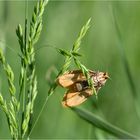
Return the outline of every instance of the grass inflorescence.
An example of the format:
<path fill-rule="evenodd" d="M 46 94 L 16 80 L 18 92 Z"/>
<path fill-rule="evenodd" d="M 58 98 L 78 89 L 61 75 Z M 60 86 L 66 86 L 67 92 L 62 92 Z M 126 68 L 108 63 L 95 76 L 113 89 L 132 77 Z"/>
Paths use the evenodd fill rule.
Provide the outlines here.
<path fill-rule="evenodd" d="M 25 27 L 24 34 L 22 28 L 20 24 L 17 26 L 16 32 L 18 39 L 20 47 L 21 52 L 20 56 L 21 60 L 21 68 L 19 80 L 19 84 L 20 90 L 19 88 L 19 93 L 17 96 L 18 90 L 16 93 L 16 88 L 14 85 L 14 73 L 12 69 L 8 63 L 7 63 L 2 51 L 1 49 L 0 51 L 0 61 L 6 74 L 8 81 L 9 91 L 11 98 L 9 102 L 7 102 L 4 98 L 2 94 L 0 94 L 0 105 L 1 109 L 5 112 L 7 119 L 11 135 L 13 139 L 25 138 L 26 136 L 27 131 L 30 131 L 31 127 L 31 123 L 30 122 L 32 117 L 34 105 L 34 102 L 37 95 L 37 80 L 35 66 L 35 51 L 34 46 L 38 40 L 40 36 L 42 28 L 42 17 L 44 10 L 45 7 L 48 1 L 46 0 L 40 0 L 34 8 L 34 10 L 30 24 L 29 31 L 28 30 L 28 26 L 27 21 L 29 20 L 25 19 Z"/>
<path fill-rule="evenodd" d="M 16 98 L 16 89 L 14 85 L 14 74 L 11 67 L 10 66 L 6 61 L 4 56 L 1 50 L 0 51 L 0 61 L 6 74 L 6 75 L 8 82 L 8 87 L 10 95 L 10 97 L 11 97 L 9 102 L 7 104 L 7 102 L 3 97 L 1 93 L 0 96 L 0 104 L 3 111 L 5 112 L 7 119 L 9 127 L 12 137 L 16 139 L 16 137 L 17 139 L 19 134 L 18 130 L 19 126 L 18 123 L 17 114 L 19 110 L 19 104 L 20 104 Z"/>

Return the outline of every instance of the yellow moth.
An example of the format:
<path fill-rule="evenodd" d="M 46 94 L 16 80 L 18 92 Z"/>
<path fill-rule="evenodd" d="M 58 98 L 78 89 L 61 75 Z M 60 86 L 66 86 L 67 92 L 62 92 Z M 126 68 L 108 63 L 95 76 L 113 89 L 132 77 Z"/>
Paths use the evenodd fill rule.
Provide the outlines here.
<path fill-rule="evenodd" d="M 65 73 L 57 78 L 57 83 L 61 86 L 68 89 L 64 96 L 62 101 L 62 105 L 66 107 L 73 107 L 79 105 L 84 102 L 87 98 L 93 94 L 93 90 L 91 88 L 88 84 L 88 82 L 86 78 L 83 74 L 81 70 L 74 70 Z M 97 93 L 98 91 L 106 82 L 106 81 L 109 77 L 107 73 L 105 72 L 99 72 L 91 71 L 90 69 L 89 73 L 91 78 L 92 78 L 95 90 L 96 90 Z"/>

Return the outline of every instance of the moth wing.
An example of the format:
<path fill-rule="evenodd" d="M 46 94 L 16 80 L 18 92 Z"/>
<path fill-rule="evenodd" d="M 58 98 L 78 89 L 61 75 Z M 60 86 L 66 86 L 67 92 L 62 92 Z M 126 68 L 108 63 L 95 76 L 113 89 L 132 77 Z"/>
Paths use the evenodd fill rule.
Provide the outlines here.
<path fill-rule="evenodd" d="M 82 81 L 86 79 L 86 78 L 81 71 L 82 70 L 73 70 L 75 71 L 71 71 L 64 74 L 58 77 L 56 81 L 59 85 L 65 88 L 68 88 L 76 82 L 78 81 Z"/>
<path fill-rule="evenodd" d="M 79 105 L 85 101 L 87 100 L 87 98 L 93 94 L 93 91 L 90 89 L 86 89 L 80 92 L 76 92 L 71 90 L 68 90 L 66 94 L 64 96 L 62 101 L 62 105 L 65 107 L 73 107 Z"/>

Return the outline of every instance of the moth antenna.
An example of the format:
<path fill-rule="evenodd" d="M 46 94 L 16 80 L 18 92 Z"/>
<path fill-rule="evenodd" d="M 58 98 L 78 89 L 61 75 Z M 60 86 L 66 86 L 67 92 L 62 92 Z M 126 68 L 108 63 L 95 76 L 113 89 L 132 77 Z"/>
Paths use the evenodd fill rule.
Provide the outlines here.
<path fill-rule="evenodd" d="M 112 81 L 112 77 L 111 79 L 108 75 L 108 79 Z"/>

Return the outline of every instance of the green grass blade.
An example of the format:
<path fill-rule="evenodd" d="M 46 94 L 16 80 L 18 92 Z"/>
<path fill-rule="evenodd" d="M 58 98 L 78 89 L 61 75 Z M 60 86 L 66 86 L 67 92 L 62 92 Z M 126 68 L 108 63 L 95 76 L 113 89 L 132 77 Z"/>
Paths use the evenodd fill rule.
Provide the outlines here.
<path fill-rule="evenodd" d="M 121 58 L 123 63 L 127 78 L 128 78 L 128 82 L 130 86 L 130 88 L 132 92 L 131 92 L 133 96 L 135 109 L 138 116 L 140 119 L 140 115 L 139 100 L 139 93 L 137 91 L 134 80 L 132 74 L 131 69 L 130 71 L 130 66 L 128 62 L 127 57 L 125 53 L 123 42 L 123 40 L 120 28 L 119 29 L 119 24 L 117 18 L 115 9 L 114 9 L 112 5 L 111 9 L 112 7 L 111 11 L 112 9 L 112 16 L 114 23 L 118 39 L 119 44 L 118 47 L 120 50 Z"/>
<path fill-rule="evenodd" d="M 109 133 L 110 133 L 119 138 L 134 139 L 138 139 L 138 137 L 131 134 L 113 125 L 108 122 L 101 119 L 101 118 L 86 110 L 78 108 L 71 108 L 75 113 L 83 119 L 87 121 L 93 125 Z"/>
<path fill-rule="evenodd" d="M 123 42 L 121 33 L 118 22 L 117 23 L 117 18 L 115 12 L 115 10 L 112 11 L 112 12 L 114 20 L 114 22 L 116 30 L 119 43 L 118 47 L 119 47 L 121 55 L 122 60 L 123 62 L 127 77 L 128 77 L 128 79 L 133 95 L 133 96 L 137 96 L 136 88 L 134 82 L 134 80 L 133 80 L 129 65 L 125 52 L 123 46 Z"/>

